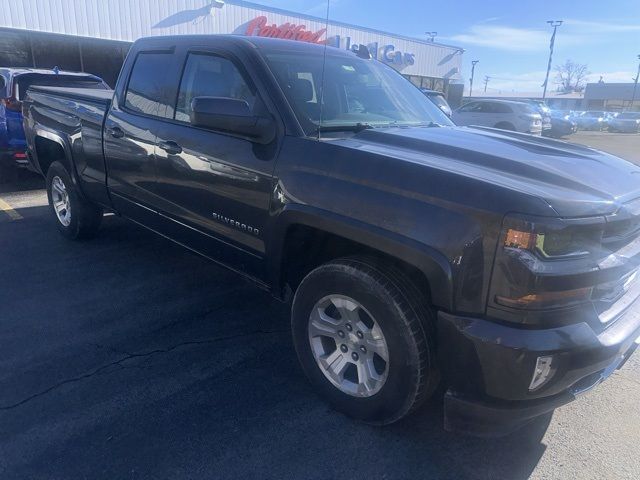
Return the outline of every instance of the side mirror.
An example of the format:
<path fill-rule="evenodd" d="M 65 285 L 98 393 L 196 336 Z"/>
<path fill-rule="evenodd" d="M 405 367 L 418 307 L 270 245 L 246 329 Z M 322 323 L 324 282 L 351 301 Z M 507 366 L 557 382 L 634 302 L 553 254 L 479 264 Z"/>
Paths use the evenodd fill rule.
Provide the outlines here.
<path fill-rule="evenodd" d="M 195 126 L 236 134 L 246 137 L 258 143 L 266 144 L 271 142 L 275 136 L 276 130 L 273 118 L 253 115 L 247 102 L 239 99 L 220 97 L 210 97 L 202 96 L 193 98 L 191 105 L 190 122 Z"/>

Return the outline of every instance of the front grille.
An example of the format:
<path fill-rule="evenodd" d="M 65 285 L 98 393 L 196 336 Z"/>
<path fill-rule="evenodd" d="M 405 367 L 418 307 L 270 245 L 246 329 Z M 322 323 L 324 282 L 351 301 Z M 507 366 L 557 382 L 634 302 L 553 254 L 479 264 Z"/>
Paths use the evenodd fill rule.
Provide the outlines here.
<path fill-rule="evenodd" d="M 594 288 L 592 300 L 602 323 L 610 323 L 619 317 L 633 304 L 640 294 L 640 274 L 638 270 L 640 263 L 640 198 L 626 204 L 615 214 L 608 217 L 602 243 L 608 257 L 601 262 L 600 268 L 617 267 L 623 271 L 618 278 Z"/>

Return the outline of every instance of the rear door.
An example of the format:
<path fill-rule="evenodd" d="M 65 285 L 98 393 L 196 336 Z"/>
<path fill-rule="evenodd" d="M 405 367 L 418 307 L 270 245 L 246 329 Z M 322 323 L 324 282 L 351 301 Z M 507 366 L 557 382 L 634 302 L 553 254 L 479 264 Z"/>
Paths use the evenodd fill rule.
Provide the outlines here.
<path fill-rule="evenodd" d="M 476 111 L 477 116 L 474 124 L 479 125 L 492 127 L 501 121 L 501 117 L 503 120 L 504 115 L 500 114 L 498 109 L 495 103 L 491 102 L 480 102 L 477 110 Z"/>
<path fill-rule="evenodd" d="M 156 134 L 165 119 L 173 117 L 173 108 L 180 72 L 176 61 L 175 48 L 166 49 L 139 51 L 133 59 L 127 59 L 123 72 L 130 64 L 128 79 L 119 80 L 127 82 L 115 97 L 105 123 L 104 140 L 104 151 L 108 174 L 108 186 L 114 206 L 120 213 L 153 228 L 157 219 L 151 214 L 156 200 L 153 192 L 156 180 L 156 161 L 154 153 Z"/>
<path fill-rule="evenodd" d="M 240 62 L 227 51 L 205 48 L 185 50 L 176 108 L 172 121 L 162 124 L 157 132 L 156 158 L 158 163 L 157 194 L 160 212 L 172 221 L 173 237 L 214 259 L 238 269 L 258 279 L 264 278 L 265 232 L 269 214 L 270 199 L 273 190 L 272 177 L 277 149 L 277 140 L 268 145 L 261 145 L 236 135 L 192 126 L 190 120 L 192 98 L 200 96 L 233 98 L 246 101 L 253 113 L 270 114 L 256 87 L 255 79 L 251 78 Z"/>

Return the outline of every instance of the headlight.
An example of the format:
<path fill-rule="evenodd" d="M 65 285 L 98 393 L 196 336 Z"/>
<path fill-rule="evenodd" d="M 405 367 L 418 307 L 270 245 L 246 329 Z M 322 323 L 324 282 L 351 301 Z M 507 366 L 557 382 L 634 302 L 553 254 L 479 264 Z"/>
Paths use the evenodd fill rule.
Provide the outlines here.
<path fill-rule="evenodd" d="M 555 226 L 547 226 L 539 224 L 532 226 L 538 230 L 519 230 L 511 227 L 505 230 L 503 248 L 527 250 L 545 259 L 554 260 L 572 258 L 585 257 L 601 246 L 602 229 L 592 230 L 581 228 L 569 228 L 559 229 Z"/>
<path fill-rule="evenodd" d="M 602 239 L 605 223 L 604 218 L 595 218 L 570 220 L 546 218 L 528 218 L 520 216 L 510 216 L 505 219 L 496 257 L 491 286 L 491 300 L 497 305 L 515 309 L 544 310 L 562 308 L 589 301 L 594 286 L 573 280 L 581 274 L 598 268 L 596 259 L 602 251 Z"/>

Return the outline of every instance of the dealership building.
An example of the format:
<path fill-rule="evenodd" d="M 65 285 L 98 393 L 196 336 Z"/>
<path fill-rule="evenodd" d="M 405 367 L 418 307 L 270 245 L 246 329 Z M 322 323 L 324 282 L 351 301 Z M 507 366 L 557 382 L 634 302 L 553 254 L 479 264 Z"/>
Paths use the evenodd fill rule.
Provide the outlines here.
<path fill-rule="evenodd" d="M 462 48 L 339 22 L 326 23 L 324 19 L 239 0 L 104 0 L 0 0 L 0 67 L 19 66 L 23 67 L 52 68 L 56 66 L 64 70 L 83 71 L 99 75 L 113 87 L 122 63 L 131 43 L 141 37 L 160 35 L 189 34 L 229 34 L 267 36 L 317 43 L 345 49 L 360 44 L 366 45 L 374 57 L 396 69 L 417 86 L 447 92 L 462 88 L 450 89 L 451 85 L 461 83 Z"/>

